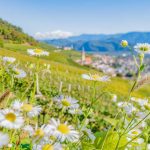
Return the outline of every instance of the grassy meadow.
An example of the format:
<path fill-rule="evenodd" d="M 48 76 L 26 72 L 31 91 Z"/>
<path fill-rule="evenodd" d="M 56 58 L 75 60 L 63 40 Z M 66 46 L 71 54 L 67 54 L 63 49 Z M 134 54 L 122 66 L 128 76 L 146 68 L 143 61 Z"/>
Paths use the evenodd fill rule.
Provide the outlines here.
<path fill-rule="evenodd" d="M 114 77 L 110 78 L 110 81 L 106 82 L 102 78 L 104 74 L 89 67 L 78 65 L 74 60 L 80 57 L 80 53 L 75 51 L 68 51 L 54 52 L 55 48 L 42 43 L 35 46 L 32 46 L 28 44 L 17 44 L 6 42 L 2 48 L 0 48 L 0 65 L 0 77 L 1 81 L 0 88 L 0 105 L 1 109 L 0 114 L 0 129 L 3 133 L 0 132 L 0 140 L 6 139 L 6 143 L 0 143 L 0 148 L 4 150 L 8 149 L 9 150 L 61 150 L 61 149 L 68 150 L 130 150 L 146 150 L 149 142 L 149 120 L 146 120 L 148 116 L 147 116 L 136 118 L 138 112 L 143 112 L 149 115 L 149 104 L 147 100 L 150 95 L 150 85 L 145 85 L 135 90 L 134 89 L 140 79 L 140 71 L 142 73 L 143 61 L 140 62 L 139 73 L 137 79 L 139 80 L 129 79 L 125 79 L 118 77 Z M 82 77 L 84 73 L 87 79 L 88 74 L 95 75 L 92 79 L 91 75 L 88 80 Z M 46 56 L 42 56 L 43 49 L 50 53 Z M 145 119 L 147 126 L 139 126 L 143 121 L 145 124 Z M 14 62 L 9 62 L 12 57 L 16 59 Z M 124 107 L 123 103 L 130 102 L 129 104 Z M 134 106 L 130 105 L 131 101 L 136 104 Z M 32 54 L 27 51 L 28 49 L 32 50 Z M 9 138 L 5 134 L 9 134 Z M 39 56 L 33 56 L 37 54 Z"/>
<path fill-rule="evenodd" d="M 47 48 L 48 51 L 50 51 L 50 55 L 48 57 L 40 58 L 40 62 L 42 66 L 45 62 L 51 65 L 52 73 L 53 74 L 57 73 L 59 78 L 61 78 L 61 81 L 63 81 L 65 76 L 66 83 L 65 84 L 71 83 L 72 84 L 76 84 L 74 83 L 80 81 L 80 86 L 87 86 L 87 83 L 90 87 L 91 82 L 83 80 L 81 77 L 82 74 L 91 72 L 92 73 L 98 73 L 102 74 L 100 72 L 90 68 L 82 66 L 74 62 L 73 59 L 81 57 L 79 52 L 73 51 L 62 51 L 58 53 L 54 52 L 56 48 L 49 46 L 44 47 L 42 44 L 38 47 L 43 48 Z M 5 45 L 4 43 L 4 48 L 0 52 L 1 56 L 8 56 L 15 57 L 20 61 L 23 63 L 27 61 L 32 63 L 36 63 L 36 58 L 31 57 L 26 53 L 27 49 L 32 48 L 37 48 L 37 46 L 33 46 L 22 44 L 14 44 L 6 43 Z M 132 85 L 132 81 L 126 80 L 128 79 L 123 79 L 115 76 L 106 88 L 108 92 L 113 92 L 117 94 L 117 95 L 124 96 L 128 95 L 129 90 Z M 148 97 L 150 96 L 149 92 L 150 88 L 149 86 L 145 86 L 133 93 L 133 96 L 140 97 Z M 69 78 L 66 74 L 67 71 L 69 74 Z M 100 87 L 102 83 L 99 83 L 98 87 Z M 72 57 L 69 56 L 72 55 Z M 56 81 L 57 83 L 57 78 Z"/>

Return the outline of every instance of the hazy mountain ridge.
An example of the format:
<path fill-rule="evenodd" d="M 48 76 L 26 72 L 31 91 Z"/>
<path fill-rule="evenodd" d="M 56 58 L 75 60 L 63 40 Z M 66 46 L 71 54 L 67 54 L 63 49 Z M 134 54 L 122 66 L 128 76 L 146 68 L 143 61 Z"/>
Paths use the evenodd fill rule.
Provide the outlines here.
<path fill-rule="evenodd" d="M 128 32 L 130 33 L 114 34 L 107 35 L 103 34 L 85 34 L 78 36 L 74 36 L 69 38 L 63 39 L 45 40 L 44 41 L 49 44 L 51 44 L 55 46 L 72 46 L 75 48 L 73 49 L 79 50 L 83 49 L 83 48 L 88 51 L 106 52 L 111 51 L 120 51 L 124 50 L 120 45 L 121 40 L 126 40 L 131 44 L 129 45 L 133 45 L 137 43 L 144 43 L 142 42 L 150 43 L 150 32 Z"/>

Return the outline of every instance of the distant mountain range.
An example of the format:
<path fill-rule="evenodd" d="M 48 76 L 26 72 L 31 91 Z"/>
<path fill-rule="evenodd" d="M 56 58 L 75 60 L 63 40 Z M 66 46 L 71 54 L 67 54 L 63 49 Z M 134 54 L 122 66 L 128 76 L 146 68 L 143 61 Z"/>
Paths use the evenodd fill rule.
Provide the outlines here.
<path fill-rule="evenodd" d="M 150 32 L 128 32 L 130 33 L 114 34 L 107 35 L 103 34 L 84 34 L 77 36 L 70 37 L 65 39 L 61 39 L 45 40 L 43 41 L 51 45 L 64 47 L 67 46 L 73 46 L 74 49 L 78 50 L 82 50 L 83 48 L 87 51 L 92 52 L 123 52 L 129 50 L 127 49 L 123 49 L 120 45 L 121 40 L 126 40 L 130 43 L 129 44 L 133 46 L 134 45 L 137 43 L 144 43 L 142 42 L 150 43 Z"/>

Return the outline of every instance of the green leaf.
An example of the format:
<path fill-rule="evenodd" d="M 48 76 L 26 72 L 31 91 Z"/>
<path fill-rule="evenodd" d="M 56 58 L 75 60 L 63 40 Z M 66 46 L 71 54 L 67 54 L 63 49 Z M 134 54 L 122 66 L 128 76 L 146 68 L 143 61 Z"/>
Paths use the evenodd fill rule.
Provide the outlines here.
<path fill-rule="evenodd" d="M 106 136 L 107 132 L 107 131 L 103 132 L 96 132 L 95 134 L 96 140 L 95 138 L 94 144 L 95 148 L 100 148 Z"/>
<path fill-rule="evenodd" d="M 140 66 L 140 70 L 141 72 L 145 69 L 145 65 L 144 64 Z"/>
<path fill-rule="evenodd" d="M 116 147 L 117 143 L 119 139 L 119 136 L 117 132 L 110 130 L 111 131 L 107 132 L 106 131 L 101 133 L 97 133 L 96 140 L 94 142 L 94 144 L 93 144 L 96 150 L 101 150 L 99 149 L 107 150 L 111 150 L 109 149 L 114 150 Z M 121 149 L 124 145 L 125 146 L 127 142 L 127 140 L 126 136 L 122 136 L 122 138 L 120 140 L 119 147 L 117 147 Z"/>
<path fill-rule="evenodd" d="M 82 149 L 85 150 L 95 150 L 95 148 L 93 144 L 92 143 L 82 142 Z"/>
<path fill-rule="evenodd" d="M 106 139 L 104 145 L 104 150 L 110 150 L 110 148 L 113 150 L 114 150 L 116 146 L 119 139 L 119 136 L 117 132 L 113 132 L 109 133 L 109 134 Z M 127 143 L 127 140 L 125 136 L 123 136 L 120 141 L 119 146 L 119 148 L 123 146 Z"/>
<path fill-rule="evenodd" d="M 21 148 L 24 150 L 31 150 L 31 149 L 30 146 L 31 148 L 30 144 L 21 144 Z"/>

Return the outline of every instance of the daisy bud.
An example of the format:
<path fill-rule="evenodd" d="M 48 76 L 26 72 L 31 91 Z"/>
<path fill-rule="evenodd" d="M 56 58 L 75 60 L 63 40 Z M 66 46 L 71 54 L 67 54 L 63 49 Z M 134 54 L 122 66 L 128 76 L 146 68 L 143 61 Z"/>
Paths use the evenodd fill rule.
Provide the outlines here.
<path fill-rule="evenodd" d="M 128 46 L 128 42 L 126 40 L 122 40 L 121 42 L 121 46 L 124 47 L 124 48 Z"/>
<path fill-rule="evenodd" d="M 145 54 L 141 53 L 139 55 L 140 63 L 142 64 L 143 63 L 144 55 Z"/>

